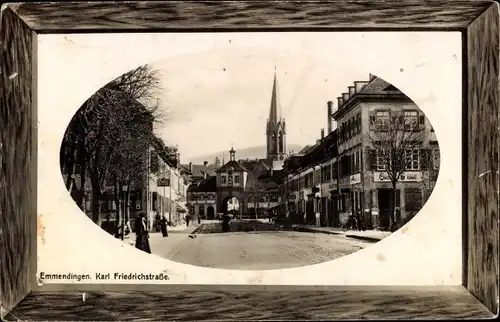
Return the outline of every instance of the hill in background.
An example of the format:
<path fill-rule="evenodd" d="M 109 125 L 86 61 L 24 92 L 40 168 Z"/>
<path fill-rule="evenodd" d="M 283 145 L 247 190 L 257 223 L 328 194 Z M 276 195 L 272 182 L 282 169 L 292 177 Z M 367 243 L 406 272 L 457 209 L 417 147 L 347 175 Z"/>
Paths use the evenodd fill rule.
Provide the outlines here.
<path fill-rule="evenodd" d="M 246 159 L 265 158 L 266 154 L 266 146 L 262 145 L 263 146 L 257 146 L 241 149 L 236 149 L 236 159 Z M 217 157 L 222 161 L 223 156 L 224 156 L 226 163 L 229 159 L 229 151 L 221 151 L 209 155 L 194 157 L 189 160 L 186 160 L 185 163 L 191 162 L 194 164 L 203 164 L 204 161 L 208 161 L 209 164 L 213 164 L 216 157 Z M 287 147 L 287 152 L 293 152 L 297 153 L 304 147 L 296 144 L 288 144 Z"/>

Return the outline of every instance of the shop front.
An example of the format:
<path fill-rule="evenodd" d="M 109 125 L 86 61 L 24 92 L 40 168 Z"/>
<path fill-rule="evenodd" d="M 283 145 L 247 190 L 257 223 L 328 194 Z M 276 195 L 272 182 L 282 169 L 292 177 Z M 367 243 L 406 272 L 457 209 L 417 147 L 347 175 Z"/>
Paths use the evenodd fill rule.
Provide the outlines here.
<path fill-rule="evenodd" d="M 402 174 L 396 184 L 396 190 L 393 189 L 391 181 L 385 172 L 373 172 L 373 180 L 368 188 L 369 197 L 367 198 L 371 203 L 371 214 L 373 226 L 385 230 L 390 229 L 390 218 L 394 210 L 394 218 L 398 226 L 405 223 L 417 213 L 423 207 L 423 202 L 424 192 L 422 188 L 422 173 L 418 171 L 409 171 Z"/>

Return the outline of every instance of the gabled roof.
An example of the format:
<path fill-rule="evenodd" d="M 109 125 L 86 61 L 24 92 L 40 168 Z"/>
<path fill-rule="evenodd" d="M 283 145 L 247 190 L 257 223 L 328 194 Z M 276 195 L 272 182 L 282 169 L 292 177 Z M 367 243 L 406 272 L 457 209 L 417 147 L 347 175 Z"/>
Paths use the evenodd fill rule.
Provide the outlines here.
<path fill-rule="evenodd" d="M 362 90 L 358 93 L 357 94 L 380 95 L 393 94 L 403 94 L 401 91 L 394 86 L 388 82 L 387 82 L 381 78 L 376 76 L 375 78 L 362 88 Z"/>
<path fill-rule="evenodd" d="M 187 191 L 190 192 L 216 192 L 216 178 L 217 177 L 213 176 L 206 179 L 202 180 L 196 184 L 192 184 L 188 187 Z"/>
<path fill-rule="evenodd" d="M 307 145 L 299 151 L 298 154 L 302 154 L 302 155 L 307 153 L 313 146 L 314 145 Z"/>
<path fill-rule="evenodd" d="M 232 167 L 234 170 L 235 171 L 241 171 L 248 172 L 248 170 L 244 167 L 237 161 L 230 161 L 215 171 L 217 173 L 226 171 Z"/>
<path fill-rule="evenodd" d="M 193 177 L 204 177 L 205 173 L 208 176 L 214 176 L 215 174 L 215 169 L 216 171 L 215 165 L 208 165 L 206 166 L 202 164 L 192 164 L 192 171 L 190 171 L 189 167 L 191 166 L 184 164 L 183 167 L 184 168 L 189 172 L 190 172 Z"/>

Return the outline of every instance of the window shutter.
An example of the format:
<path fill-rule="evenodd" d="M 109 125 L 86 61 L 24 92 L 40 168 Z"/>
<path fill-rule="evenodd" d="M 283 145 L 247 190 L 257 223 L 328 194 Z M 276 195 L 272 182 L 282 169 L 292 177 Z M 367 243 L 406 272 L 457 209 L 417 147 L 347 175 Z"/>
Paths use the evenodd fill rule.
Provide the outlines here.
<path fill-rule="evenodd" d="M 372 129 L 375 127 L 375 112 L 373 111 L 371 111 L 368 113 L 369 117 L 369 128 Z"/>
<path fill-rule="evenodd" d="M 425 115 L 421 113 L 419 113 L 419 127 L 422 129 L 426 128 L 425 127 Z"/>
<path fill-rule="evenodd" d="M 431 156 L 431 151 L 433 150 L 427 149 L 420 149 L 420 167 L 422 171 L 428 170 L 430 166 Z"/>
<path fill-rule="evenodd" d="M 376 150 L 368 148 L 365 149 L 365 153 L 366 167 L 367 171 L 375 171 L 376 169 Z"/>

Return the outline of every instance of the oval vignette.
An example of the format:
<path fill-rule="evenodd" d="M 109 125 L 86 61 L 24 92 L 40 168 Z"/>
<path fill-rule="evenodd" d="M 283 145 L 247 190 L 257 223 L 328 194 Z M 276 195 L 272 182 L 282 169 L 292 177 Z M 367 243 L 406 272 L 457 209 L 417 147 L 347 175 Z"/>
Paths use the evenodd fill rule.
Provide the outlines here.
<path fill-rule="evenodd" d="M 76 113 L 67 128 L 60 148 L 60 166 L 65 186 L 73 199 L 83 212 L 106 232 L 131 246 L 174 261 L 205 267 L 246 270 L 291 268 L 325 262 L 353 253 L 382 239 L 403 226 L 418 213 L 430 196 L 438 177 L 440 161 L 439 146 L 432 125 L 416 104 L 396 87 L 371 73 L 364 80 L 352 79 L 328 94 L 335 98 L 318 108 L 325 113 L 326 129 L 305 122 L 301 127 L 318 134 L 316 142 L 289 142 L 286 135 L 299 130 L 291 126 L 298 115 L 290 115 L 291 123 L 281 108 L 279 87 L 290 84 L 290 77 L 282 85 L 276 67 L 267 73 L 228 68 L 220 61 L 219 66 L 196 70 L 203 75 L 190 86 L 172 86 L 171 76 L 164 64 L 141 66 L 122 75 L 104 86 L 89 98 Z M 190 105 L 193 99 L 214 102 L 214 97 L 241 92 L 244 85 L 251 86 L 252 97 L 260 93 L 266 103 L 250 107 L 263 112 L 253 112 L 243 116 L 244 122 L 231 122 L 231 111 L 214 108 L 211 117 L 226 120 L 227 129 L 216 125 L 204 141 L 195 125 L 210 121 L 206 111 L 201 113 L 185 110 L 180 113 L 165 98 L 166 94 Z M 255 131 L 264 136 L 260 145 L 244 145 L 240 135 L 237 147 L 227 134 L 256 124 Z M 215 134 L 228 148 L 197 157 L 193 152 L 210 143 Z M 222 72 L 237 80 L 246 71 L 249 82 L 215 82 Z M 195 139 L 187 146 L 175 140 L 191 134 Z M 189 80 L 189 70 L 184 70 L 179 80 Z M 189 151 L 190 161 L 181 159 L 182 151 Z M 213 95 L 205 99 L 202 95 Z"/>

